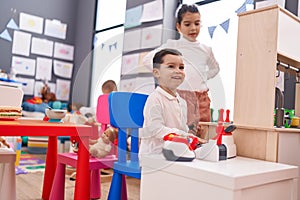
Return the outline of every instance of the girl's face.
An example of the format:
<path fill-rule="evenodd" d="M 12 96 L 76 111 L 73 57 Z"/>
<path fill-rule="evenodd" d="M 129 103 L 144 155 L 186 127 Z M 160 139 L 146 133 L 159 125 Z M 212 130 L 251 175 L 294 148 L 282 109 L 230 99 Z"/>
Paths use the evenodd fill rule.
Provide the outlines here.
<path fill-rule="evenodd" d="M 194 13 L 188 12 L 184 14 L 183 15 L 182 20 L 180 24 L 178 22 L 176 25 L 177 30 L 188 40 L 193 42 L 197 40 L 196 39 L 200 32 L 201 23 L 200 18 L 200 13 Z"/>
<path fill-rule="evenodd" d="M 163 62 L 164 63 L 160 64 L 160 68 L 155 68 L 153 69 L 153 73 L 154 77 L 156 77 L 160 86 L 161 86 L 165 89 L 169 90 L 175 93 L 178 86 L 183 82 L 185 77 L 184 66 L 183 61 L 181 56 L 168 54 L 163 57 Z"/>

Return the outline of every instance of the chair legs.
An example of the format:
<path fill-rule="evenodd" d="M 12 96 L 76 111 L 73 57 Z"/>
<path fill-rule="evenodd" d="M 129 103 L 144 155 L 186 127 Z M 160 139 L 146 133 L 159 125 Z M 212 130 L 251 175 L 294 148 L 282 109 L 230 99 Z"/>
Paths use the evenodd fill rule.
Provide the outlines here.
<path fill-rule="evenodd" d="M 51 191 L 49 200 L 64 200 L 65 180 L 65 164 L 59 163 L 58 162 L 55 175 Z M 99 199 L 101 196 L 101 189 L 100 174 L 100 170 L 98 169 L 94 170 L 91 170 L 90 173 L 91 176 L 90 181 L 90 198 L 95 199 Z"/>
<path fill-rule="evenodd" d="M 122 200 L 127 200 L 127 191 L 126 180 L 126 176 L 124 175 L 122 175 L 122 191 L 121 192 Z"/>
<path fill-rule="evenodd" d="M 108 197 L 108 200 L 127 200 L 127 193 L 126 182 L 125 175 L 119 174 L 121 173 L 114 172 L 112 179 L 112 180 Z"/>
<path fill-rule="evenodd" d="M 100 170 L 98 169 L 94 170 L 91 171 L 90 186 L 90 198 L 95 199 L 99 199 L 101 196 L 101 191 L 100 174 Z"/>
<path fill-rule="evenodd" d="M 64 200 L 64 196 L 65 180 L 65 165 L 61 163 L 58 163 L 57 166 L 55 176 L 54 178 L 49 200 Z"/>

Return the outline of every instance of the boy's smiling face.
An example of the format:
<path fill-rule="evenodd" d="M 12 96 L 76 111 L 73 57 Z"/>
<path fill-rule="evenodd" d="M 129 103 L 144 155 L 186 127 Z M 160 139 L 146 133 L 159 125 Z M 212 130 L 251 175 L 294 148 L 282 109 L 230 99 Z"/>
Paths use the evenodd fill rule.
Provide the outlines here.
<path fill-rule="evenodd" d="M 159 85 L 164 89 L 169 90 L 175 94 L 176 92 L 177 87 L 183 82 L 185 77 L 184 66 L 183 60 L 181 56 L 168 54 L 163 57 L 163 63 L 159 65 L 161 66 L 158 68 L 154 68 L 153 70 L 153 74 L 155 78 L 157 78 Z"/>

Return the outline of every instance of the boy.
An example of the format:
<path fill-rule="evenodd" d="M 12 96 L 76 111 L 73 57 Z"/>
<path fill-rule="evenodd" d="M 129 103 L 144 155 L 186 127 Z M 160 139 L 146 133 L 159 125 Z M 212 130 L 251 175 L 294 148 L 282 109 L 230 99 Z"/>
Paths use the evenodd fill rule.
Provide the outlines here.
<path fill-rule="evenodd" d="M 140 137 L 141 135 L 140 155 L 156 153 L 161 153 L 164 144 L 163 137 L 171 132 L 185 137 L 194 134 L 188 133 L 187 120 L 187 105 L 184 99 L 181 98 L 177 93 L 178 86 L 184 81 L 185 75 L 183 60 L 180 52 L 174 49 L 162 49 L 154 55 L 153 62 L 153 75 L 156 79 L 158 83 L 158 86 L 153 93 L 150 94 L 144 108 L 144 125 L 141 131 Z M 198 138 L 199 142 L 205 143 L 205 140 Z"/>
<path fill-rule="evenodd" d="M 209 89 L 207 81 L 213 78 L 218 74 L 220 69 L 211 47 L 207 46 L 197 39 L 201 29 L 201 15 L 196 5 L 191 5 L 183 4 L 177 9 L 176 16 L 176 28 L 180 35 L 180 39 L 169 39 L 166 43 L 147 54 L 143 60 L 143 64 L 147 67 L 153 65 L 151 64 L 154 53 L 164 48 L 170 48 L 179 50 L 183 54 L 184 62 L 186 69 L 186 79 L 179 87 L 177 91 L 182 98 L 187 102 L 188 115 L 187 119 L 189 127 L 193 127 L 200 121 L 209 122 L 211 117 L 210 104 Z M 207 131 L 204 127 L 200 130 L 196 134 L 202 138 L 207 138 Z"/>
<path fill-rule="evenodd" d="M 115 82 L 116 81 L 110 80 L 105 81 L 102 85 L 102 93 L 104 94 L 108 94 L 114 91 L 117 91 L 117 86 Z"/>

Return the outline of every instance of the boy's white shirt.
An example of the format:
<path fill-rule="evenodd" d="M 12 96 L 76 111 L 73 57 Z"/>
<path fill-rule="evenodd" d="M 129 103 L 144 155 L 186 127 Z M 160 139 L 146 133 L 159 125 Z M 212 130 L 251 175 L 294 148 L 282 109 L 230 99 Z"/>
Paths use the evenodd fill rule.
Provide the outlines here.
<path fill-rule="evenodd" d="M 162 152 L 163 144 L 164 144 L 163 137 L 170 133 L 176 133 L 180 135 L 188 135 L 187 116 L 187 105 L 184 99 L 183 99 L 176 93 L 176 97 L 172 96 L 161 88 L 157 87 L 154 92 L 151 93 L 148 98 L 144 108 L 144 126 L 140 130 L 140 135 L 141 141 L 139 153 L 141 155 L 145 154 L 160 153 Z"/>
<path fill-rule="evenodd" d="M 201 91 L 205 91 L 208 89 L 207 84 L 207 80 L 212 78 L 218 74 L 219 70 L 219 65 L 215 58 L 211 48 L 203 44 L 198 41 L 194 42 L 189 41 L 183 37 L 179 38 L 181 39 L 175 40 L 170 39 L 164 44 L 146 55 L 143 60 L 143 65 L 152 70 L 153 62 L 153 58 L 155 53 L 162 49 L 166 48 L 170 48 L 175 49 L 179 51 L 183 54 L 183 58 L 185 66 L 185 75 L 186 73 L 185 81 L 177 88 L 183 90 Z"/>

